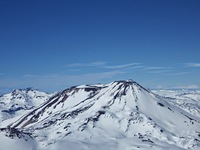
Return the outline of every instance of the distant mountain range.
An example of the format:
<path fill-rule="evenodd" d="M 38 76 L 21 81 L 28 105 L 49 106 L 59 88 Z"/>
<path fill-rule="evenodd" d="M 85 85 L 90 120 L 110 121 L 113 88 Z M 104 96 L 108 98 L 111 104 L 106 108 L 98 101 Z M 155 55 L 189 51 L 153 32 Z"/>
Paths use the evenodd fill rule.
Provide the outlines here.
<path fill-rule="evenodd" d="M 26 88 L 28 89 L 17 89 L 11 92 L 12 93 L 5 94 L 0 96 L 0 111 L 1 109 L 0 116 L 0 121 L 2 121 L 9 118 L 15 117 L 15 116 L 23 114 L 23 113 L 36 107 L 43 103 L 47 100 L 53 95 L 51 94 L 50 94 L 36 90 L 31 88 Z"/>
<path fill-rule="evenodd" d="M 55 94 L 49 94 L 32 89 L 16 90 L 0 97 L 0 113 L 1 117 L 0 130 L 0 140 L 4 143 L 0 145 L 0 150 L 11 150 L 12 148 L 18 150 L 28 149 L 39 150 L 53 150 L 57 149 L 62 150 L 68 149 L 73 150 L 77 149 L 90 150 L 114 150 L 151 149 L 155 150 L 170 149 L 200 149 L 200 91 L 182 90 L 155 90 L 151 91 L 146 89 L 134 81 L 130 80 L 124 80 L 122 81 L 117 81 L 107 84 L 85 85 L 75 86 Z"/>

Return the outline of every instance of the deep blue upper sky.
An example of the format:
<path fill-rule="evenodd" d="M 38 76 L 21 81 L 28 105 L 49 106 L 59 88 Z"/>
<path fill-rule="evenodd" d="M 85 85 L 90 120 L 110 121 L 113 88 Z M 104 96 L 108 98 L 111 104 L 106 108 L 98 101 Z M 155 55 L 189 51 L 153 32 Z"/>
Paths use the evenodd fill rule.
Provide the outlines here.
<path fill-rule="evenodd" d="M 131 79 L 135 80 L 147 88 L 200 88 L 200 0 L 62 0 L 35 0 L 33 1 L 21 0 L 0 1 L 0 91 L 5 91 L 6 89 L 21 88 L 30 86 L 36 88 L 48 91 L 59 90 L 76 84 L 95 83 L 101 82 L 104 83 L 121 79 Z"/>

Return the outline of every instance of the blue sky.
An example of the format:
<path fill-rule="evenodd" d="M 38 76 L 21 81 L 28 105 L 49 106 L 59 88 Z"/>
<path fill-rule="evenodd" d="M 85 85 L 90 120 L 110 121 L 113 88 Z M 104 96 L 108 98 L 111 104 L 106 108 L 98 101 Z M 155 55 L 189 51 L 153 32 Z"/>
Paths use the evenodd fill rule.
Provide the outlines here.
<path fill-rule="evenodd" d="M 200 82 L 200 1 L 198 0 L 87 0 L 36 0 L 32 1 L 22 0 L 9 0 L 0 2 L 0 16 L 1 20 L 0 27 L 0 91 L 2 92 L 17 88 L 32 87 L 47 91 L 61 90 L 73 85 L 83 84 L 106 83 L 116 80 L 125 79 L 133 79 L 147 88 L 200 88 Z"/>

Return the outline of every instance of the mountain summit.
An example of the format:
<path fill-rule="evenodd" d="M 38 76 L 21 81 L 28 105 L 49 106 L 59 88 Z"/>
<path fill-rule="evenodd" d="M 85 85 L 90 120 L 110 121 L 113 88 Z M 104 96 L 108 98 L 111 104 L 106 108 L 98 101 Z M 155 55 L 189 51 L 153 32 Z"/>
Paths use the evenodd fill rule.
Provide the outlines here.
<path fill-rule="evenodd" d="M 71 149 L 121 149 L 173 149 L 198 149 L 200 145 L 200 119 L 197 117 L 170 103 L 163 97 L 159 96 L 144 88 L 133 80 L 126 80 L 124 81 L 117 81 L 107 84 L 85 85 L 75 86 L 58 93 L 41 105 L 17 120 L 10 123 L 6 128 L 18 129 L 24 132 L 32 133 L 32 137 L 38 141 L 39 141 L 41 149 L 59 149 L 64 150 L 67 146 Z"/>

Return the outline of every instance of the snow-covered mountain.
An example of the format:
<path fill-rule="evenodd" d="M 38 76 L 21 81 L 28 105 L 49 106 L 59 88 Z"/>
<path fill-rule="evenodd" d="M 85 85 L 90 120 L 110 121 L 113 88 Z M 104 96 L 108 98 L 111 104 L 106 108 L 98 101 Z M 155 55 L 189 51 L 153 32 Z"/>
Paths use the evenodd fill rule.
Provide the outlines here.
<path fill-rule="evenodd" d="M 109 84 L 85 85 L 72 87 L 54 95 L 47 101 L 21 117 L 4 124 L 4 129 L 16 130 L 23 134 L 24 133 L 31 133 L 31 135 L 39 144 L 37 149 L 46 150 L 54 150 L 56 149 L 63 150 L 67 148 L 71 150 L 80 149 L 86 150 L 101 149 L 117 150 L 134 149 L 200 149 L 200 118 L 192 113 L 191 113 L 169 101 L 169 98 L 155 94 L 139 85 L 139 84 L 131 80 L 127 80 L 125 81 L 116 81 Z"/>
<path fill-rule="evenodd" d="M 17 89 L 11 92 L 12 93 L 5 94 L 0 96 L 0 121 L 6 120 L 6 119 L 15 117 L 16 116 L 20 115 L 36 107 L 45 102 L 48 98 L 52 96 L 52 94 L 50 94 L 36 90 L 31 88 L 26 88 L 28 89 Z"/>

